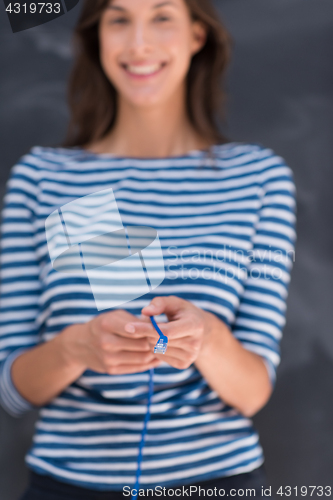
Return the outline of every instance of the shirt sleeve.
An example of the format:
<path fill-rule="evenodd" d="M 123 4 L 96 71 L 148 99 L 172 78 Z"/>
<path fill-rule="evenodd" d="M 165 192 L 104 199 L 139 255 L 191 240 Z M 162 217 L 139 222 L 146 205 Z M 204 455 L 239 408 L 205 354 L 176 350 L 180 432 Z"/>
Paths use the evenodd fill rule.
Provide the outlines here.
<path fill-rule="evenodd" d="M 250 262 L 248 267 L 244 289 L 235 320 L 231 328 L 234 335 L 242 344 L 245 348 L 261 356 L 265 362 L 273 387 L 276 380 L 276 369 L 280 362 L 280 344 L 282 333 L 286 320 L 286 302 L 288 294 L 291 272 L 295 258 L 296 228 L 296 190 L 292 171 L 280 157 L 271 157 L 270 166 L 261 173 L 262 197 L 262 202 L 255 233 L 253 237 L 253 248 L 249 253 Z"/>
<path fill-rule="evenodd" d="M 13 168 L 7 186 L 2 215 L 1 235 L 0 274 L 1 285 L 0 290 L 0 403 L 7 412 L 13 416 L 18 417 L 35 408 L 22 397 L 16 389 L 11 378 L 11 367 L 15 359 L 23 352 L 39 343 L 39 330 L 37 322 L 41 289 L 39 278 L 39 265 L 37 257 L 36 219 L 35 214 L 37 190 L 36 171 L 33 167 L 26 164 L 24 158 Z"/>

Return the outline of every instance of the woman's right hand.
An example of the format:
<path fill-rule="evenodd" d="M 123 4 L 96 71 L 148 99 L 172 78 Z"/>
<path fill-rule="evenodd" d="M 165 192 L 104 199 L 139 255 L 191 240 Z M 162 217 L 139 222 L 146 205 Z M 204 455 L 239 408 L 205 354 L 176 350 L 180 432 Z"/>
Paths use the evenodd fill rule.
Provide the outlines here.
<path fill-rule="evenodd" d="M 85 324 L 76 324 L 65 329 L 60 335 L 65 357 L 69 365 L 81 368 L 82 373 L 88 369 L 101 373 L 113 375 L 136 373 L 145 371 L 158 366 L 161 362 L 153 353 L 147 338 L 134 339 L 124 328 L 126 324 L 133 321 L 138 322 L 138 318 L 123 310 L 114 310 L 97 316 Z M 141 321 L 149 321 L 146 317 Z"/>

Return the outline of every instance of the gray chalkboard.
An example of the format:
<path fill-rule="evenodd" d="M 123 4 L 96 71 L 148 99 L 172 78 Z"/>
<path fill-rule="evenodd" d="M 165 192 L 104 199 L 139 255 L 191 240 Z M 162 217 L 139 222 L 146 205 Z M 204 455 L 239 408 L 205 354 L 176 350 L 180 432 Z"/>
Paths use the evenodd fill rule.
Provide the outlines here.
<path fill-rule="evenodd" d="M 235 42 L 234 57 L 228 80 L 229 100 L 227 134 L 233 140 L 258 142 L 271 147 L 284 157 L 293 170 L 297 186 L 298 208 L 298 242 L 288 304 L 287 324 L 282 344 L 282 361 L 274 394 L 270 402 L 255 418 L 265 452 L 270 484 L 275 488 L 279 486 L 333 485 L 333 308 L 331 304 L 333 297 L 333 232 L 331 224 L 332 215 L 333 153 L 333 0 L 218 0 L 218 6 Z M 1 149 L 0 192 L 1 198 L 11 166 L 33 145 L 53 145 L 59 143 L 63 137 L 68 115 L 65 102 L 66 82 L 71 64 L 70 34 L 80 7 L 43 26 L 13 34 L 4 10 L 0 5 L 0 58 L 1 70 L 0 93 L 0 127 Z M 16 421 L 0 410 L 0 500 L 16 500 L 26 484 L 27 476 L 23 458 L 30 441 L 35 414 Z"/>

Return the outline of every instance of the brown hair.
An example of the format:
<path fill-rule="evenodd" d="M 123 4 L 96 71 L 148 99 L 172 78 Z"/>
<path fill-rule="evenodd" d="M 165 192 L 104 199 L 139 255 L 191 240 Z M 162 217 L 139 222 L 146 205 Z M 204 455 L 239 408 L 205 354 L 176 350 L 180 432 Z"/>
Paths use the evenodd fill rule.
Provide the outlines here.
<path fill-rule="evenodd" d="M 68 147 L 81 146 L 103 138 L 112 128 L 116 120 L 117 108 L 117 91 L 104 73 L 100 61 L 98 31 L 98 25 L 102 13 L 111 0 L 85 0 L 80 17 L 74 32 L 75 61 L 69 83 L 68 94 L 68 102 L 71 115 L 66 138 L 63 146 Z M 230 54 L 230 38 L 210 0 L 185 0 L 193 19 L 200 21 L 207 27 L 207 41 L 203 48 L 193 56 L 190 68 L 187 77 L 187 109 L 189 118 L 196 131 L 203 137 L 213 144 L 225 141 L 219 130 L 216 119 L 226 96 L 221 87 L 221 81 L 227 66 Z"/>

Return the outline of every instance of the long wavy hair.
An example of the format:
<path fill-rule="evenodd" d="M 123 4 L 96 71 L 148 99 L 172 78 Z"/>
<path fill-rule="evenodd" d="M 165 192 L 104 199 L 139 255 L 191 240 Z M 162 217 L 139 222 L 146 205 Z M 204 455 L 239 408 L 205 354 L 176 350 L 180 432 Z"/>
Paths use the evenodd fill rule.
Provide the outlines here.
<path fill-rule="evenodd" d="M 74 66 L 70 77 L 68 89 L 68 103 L 70 111 L 70 119 L 66 136 L 63 147 L 78 147 L 100 140 L 110 132 L 115 124 L 117 113 L 117 91 L 106 75 L 101 65 L 98 31 L 99 23 L 102 13 L 109 4 L 111 0 L 85 0 L 74 34 L 73 40 L 75 57 Z M 218 120 L 224 116 L 225 93 L 223 89 L 223 81 L 230 56 L 231 40 L 227 31 L 224 27 L 215 8 L 210 0 L 184 0 L 188 7 L 193 20 L 202 22 L 207 30 L 207 39 L 203 48 L 193 56 L 187 77 L 187 100 L 186 105 L 189 119 L 195 130 L 204 138 L 212 144 L 226 142 L 219 129 Z"/>

